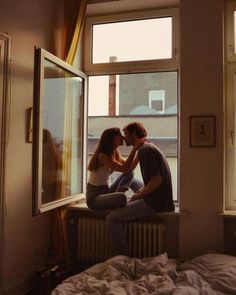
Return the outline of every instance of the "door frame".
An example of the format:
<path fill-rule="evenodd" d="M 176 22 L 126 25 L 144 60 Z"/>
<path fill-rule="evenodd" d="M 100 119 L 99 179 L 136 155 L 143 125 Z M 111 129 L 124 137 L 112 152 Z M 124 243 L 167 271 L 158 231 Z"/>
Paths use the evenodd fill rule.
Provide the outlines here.
<path fill-rule="evenodd" d="M 3 283 L 3 258 L 4 252 L 3 254 L 4 248 L 4 227 L 5 219 L 4 221 L 5 211 L 5 164 L 6 152 L 7 136 L 8 132 L 7 128 L 7 124 L 9 116 L 9 90 L 10 68 L 10 52 L 11 38 L 6 34 L 0 32 L 0 68 L 1 66 L 0 73 L 0 136 L 1 140 L 0 145 L 0 291 Z"/>

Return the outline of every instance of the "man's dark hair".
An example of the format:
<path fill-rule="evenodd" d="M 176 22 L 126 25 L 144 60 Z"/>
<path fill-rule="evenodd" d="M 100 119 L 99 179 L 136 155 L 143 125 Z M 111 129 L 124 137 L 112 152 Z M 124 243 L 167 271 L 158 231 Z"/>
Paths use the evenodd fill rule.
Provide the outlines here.
<path fill-rule="evenodd" d="M 139 138 L 143 138 L 147 136 L 147 132 L 142 123 L 140 122 L 133 122 L 131 123 L 130 123 L 122 129 L 124 130 L 122 131 L 126 131 L 130 133 L 130 134 L 134 134 Z"/>

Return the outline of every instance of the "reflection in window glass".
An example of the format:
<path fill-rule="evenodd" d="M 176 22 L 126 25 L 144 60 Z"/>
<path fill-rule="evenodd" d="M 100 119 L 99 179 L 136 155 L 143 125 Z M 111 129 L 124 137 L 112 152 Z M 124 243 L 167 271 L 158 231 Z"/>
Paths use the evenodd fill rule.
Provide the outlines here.
<path fill-rule="evenodd" d="M 163 18 L 147 19 L 143 20 L 127 21 L 112 23 L 93 25 L 93 40 L 92 61 L 95 65 L 97 63 L 120 62 L 140 60 L 167 59 L 172 57 L 172 17 L 161 17 Z"/>
<path fill-rule="evenodd" d="M 141 121 L 147 130 L 149 139 L 162 150 L 168 159 L 172 175 L 174 199 L 177 200 L 177 166 L 178 162 L 177 155 L 177 144 L 178 140 L 177 127 L 178 122 L 177 105 L 178 95 L 177 82 L 178 76 L 177 72 L 160 72 L 156 73 L 149 73 L 97 76 L 89 76 L 89 83 L 88 103 L 89 107 L 88 126 L 88 161 L 95 149 L 99 139 L 104 129 L 114 126 L 116 126 L 122 129 L 125 125 L 132 121 Z M 124 157 L 127 157 L 130 151 L 130 147 L 124 146 L 120 149 Z M 135 169 L 136 177 L 141 178 L 139 167 Z"/>
<path fill-rule="evenodd" d="M 82 129 L 83 123 L 82 108 L 82 79 L 71 74 L 55 66 L 52 62 L 46 61 L 45 64 L 44 89 L 43 112 L 42 129 L 43 127 L 42 168 L 42 202 L 43 204 L 80 193 L 82 190 Z"/>

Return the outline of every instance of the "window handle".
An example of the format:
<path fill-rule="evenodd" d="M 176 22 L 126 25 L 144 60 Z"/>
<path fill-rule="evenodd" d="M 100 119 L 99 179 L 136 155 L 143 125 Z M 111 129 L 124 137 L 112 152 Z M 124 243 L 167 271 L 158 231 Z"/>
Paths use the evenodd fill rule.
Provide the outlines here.
<path fill-rule="evenodd" d="M 230 134 L 232 145 L 234 145 L 235 139 L 235 135 L 234 131 L 231 131 Z"/>

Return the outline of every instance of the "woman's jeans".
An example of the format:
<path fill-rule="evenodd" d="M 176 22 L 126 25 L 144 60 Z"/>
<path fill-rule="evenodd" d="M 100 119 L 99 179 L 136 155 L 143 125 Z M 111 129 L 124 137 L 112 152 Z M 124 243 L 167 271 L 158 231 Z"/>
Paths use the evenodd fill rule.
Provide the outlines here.
<path fill-rule="evenodd" d="M 86 197 L 86 201 L 89 208 L 98 211 L 114 209 L 119 208 L 126 206 L 127 202 L 127 198 L 123 190 L 131 188 L 135 192 L 140 189 L 144 185 L 140 180 L 134 179 L 134 175 L 133 171 L 129 171 L 131 172 L 123 173 L 116 178 L 116 179 L 109 187 L 105 185 L 101 186 L 95 186 L 88 183 L 87 186 Z"/>

